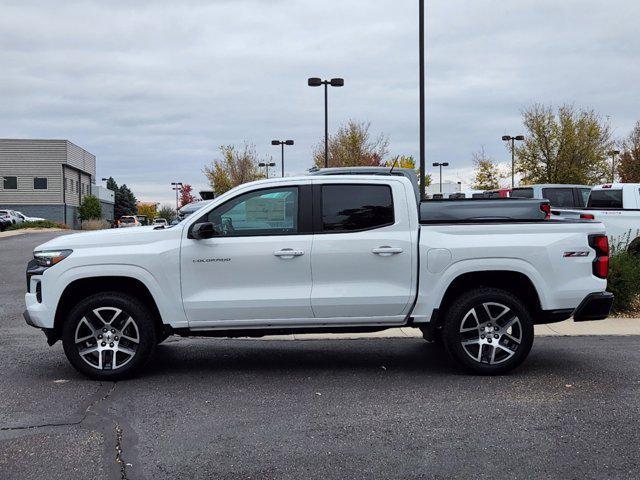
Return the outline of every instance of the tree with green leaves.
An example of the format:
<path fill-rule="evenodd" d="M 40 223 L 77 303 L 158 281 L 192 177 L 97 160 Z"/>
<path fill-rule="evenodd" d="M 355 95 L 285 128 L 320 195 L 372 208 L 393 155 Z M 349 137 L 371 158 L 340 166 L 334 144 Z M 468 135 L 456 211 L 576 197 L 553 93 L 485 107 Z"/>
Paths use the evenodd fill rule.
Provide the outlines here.
<path fill-rule="evenodd" d="M 175 217 L 176 219 L 176 214 L 175 209 L 168 205 L 162 205 L 160 209 L 157 212 L 157 217 L 162 218 L 163 218 L 168 221 L 166 222 L 171 222 Z"/>
<path fill-rule="evenodd" d="M 630 135 L 622 141 L 621 148 L 621 154 L 616 168 L 620 181 L 626 183 L 640 183 L 640 121 L 637 121 Z"/>
<path fill-rule="evenodd" d="M 483 146 L 479 151 L 471 153 L 474 166 L 474 174 L 472 188 L 478 190 L 492 190 L 500 188 L 500 182 L 505 176 L 503 172 L 502 173 L 498 164 L 492 159 L 488 157 Z"/>
<path fill-rule="evenodd" d="M 263 178 L 258 166 L 259 161 L 254 145 L 245 143 L 243 149 L 238 149 L 233 145 L 222 146 L 218 148 L 223 158 L 214 160 L 209 166 L 205 166 L 204 171 L 213 190 L 216 197 L 237 186 L 242 184 Z"/>
<path fill-rule="evenodd" d="M 116 219 L 118 219 L 126 215 L 133 215 L 137 214 L 137 199 L 130 189 L 124 184 L 122 184 L 115 193 L 115 198 L 114 215 Z"/>
<path fill-rule="evenodd" d="M 571 105 L 563 105 L 554 111 L 553 107 L 539 104 L 534 104 L 522 112 L 524 126 L 526 130 L 525 142 L 515 150 L 517 171 L 523 175 L 523 184 L 540 183 L 560 183 L 591 184 L 602 183 L 610 174 L 609 162 L 607 154 L 613 144 L 610 126 L 593 110 L 577 109 Z"/>
<path fill-rule="evenodd" d="M 370 123 L 349 120 L 347 124 L 340 127 L 337 132 L 329 137 L 328 146 L 328 167 L 375 166 L 384 165 L 388 150 L 389 140 L 383 133 L 373 139 L 370 132 Z M 316 145 L 313 151 L 314 166 L 321 168 L 325 166 L 325 158 L 324 139 Z"/>
<path fill-rule="evenodd" d="M 96 196 L 92 195 L 86 195 L 83 199 L 81 204 L 78 209 L 78 213 L 81 220 L 85 220 L 98 219 L 102 218 L 102 212 L 100 202 Z"/>

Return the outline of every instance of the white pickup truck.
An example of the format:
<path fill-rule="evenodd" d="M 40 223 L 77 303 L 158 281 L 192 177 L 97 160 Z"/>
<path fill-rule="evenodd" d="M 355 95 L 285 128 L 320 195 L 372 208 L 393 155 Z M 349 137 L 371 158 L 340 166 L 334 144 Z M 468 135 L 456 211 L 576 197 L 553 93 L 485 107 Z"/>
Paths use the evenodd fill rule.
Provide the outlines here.
<path fill-rule="evenodd" d="M 576 218 L 596 220 L 604 224 L 607 235 L 617 244 L 629 242 L 640 235 L 640 184 L 634 183 L 614 183 L 597 186 L 592 189 L 588 198 L 586 209 L 553 209 L 553 214 L 563 218 Z"/>
<path fill-rule="evenodd" d="M 481 217 L 456 220 L 429 217 L 429 208 L 452 208 L 456 201 L 426 202 L 418 206 L 412 182 L 400 176 L 343 175 L 272 179 L 245 184 L 219 197 L 172 228 L 115 229 L 61 236 L 37 247 L 27 268 L 26 323 L 44 330 L 51 345 L 61 338 L 69 362 L 81 372 L 95 379 L 118 379 L 132 375 L 147 362 L 155 346 L 169 335 L 234 337 L 289 333 L 374 331 L 405 326 L 420 328 L 427 339 L 441 341 L 453 359 L 468 370 L 485 374 L 501 374 L 521 364 L 533 346 L 534 324 L 564 320 L 573 315 L 575 321 L 603 319 L 608 315 L 614 297 L 605 291 L 608 262 L 608 245 L 602 224 L 588 221 L 563 221 L 498 219 L 486 211 Z"/>

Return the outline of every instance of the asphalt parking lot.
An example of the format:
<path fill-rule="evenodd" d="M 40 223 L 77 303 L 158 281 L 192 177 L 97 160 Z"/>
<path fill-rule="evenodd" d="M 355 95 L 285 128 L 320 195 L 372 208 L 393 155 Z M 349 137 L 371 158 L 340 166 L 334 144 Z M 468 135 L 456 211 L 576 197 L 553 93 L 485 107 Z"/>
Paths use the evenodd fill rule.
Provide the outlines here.
<path fill-rule="evenodd" d="M 282 341 L 195 339 L 172 339 L 158 348 L 148 370 L 138 379 L 115 383 L 100 383 L 83 379 L 67 363 L 60 344 L 48 348 L 43 335 L 23 322 L 24 269 L 34 246 L 58 234 L 30 234 L 0 240 L 0 479 L 81 479 L 94 478 L 215 479 L 496 478 L 638 478 L 640 470 L 640 336 L 539 337 L 527 362 L 512 375 L 489 378 L 465 375 L 452 368 L 439 349 L 415 338 L 383 339 Z"/>

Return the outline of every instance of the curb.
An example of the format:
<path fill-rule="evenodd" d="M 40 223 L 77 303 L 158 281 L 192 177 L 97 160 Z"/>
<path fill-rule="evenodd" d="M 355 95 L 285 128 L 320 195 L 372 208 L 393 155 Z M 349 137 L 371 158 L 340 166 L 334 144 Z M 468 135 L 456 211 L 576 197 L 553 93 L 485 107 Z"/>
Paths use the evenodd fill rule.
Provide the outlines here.
<path fill-rule="evenodd" d="M 0 233 L 0 238 L 4 238 L 16 236 L 31 233 L 59 232 L 66 231 L 65 229 L 55 228 L 24 228 L 26 229 L 8 230 Z"/>

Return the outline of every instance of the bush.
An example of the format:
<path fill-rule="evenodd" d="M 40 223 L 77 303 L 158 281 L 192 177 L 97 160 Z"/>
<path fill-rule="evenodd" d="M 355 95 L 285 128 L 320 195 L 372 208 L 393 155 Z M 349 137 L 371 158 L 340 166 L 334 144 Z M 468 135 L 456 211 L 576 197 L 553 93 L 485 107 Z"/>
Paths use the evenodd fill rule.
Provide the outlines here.
<path fill-rule="evenodd" d="M 70 229 L 67 225 L 63 223 L 46 220 L 40 221 L 28 221 L 12 225 L 7 229 L 12 230 L 34 228 L 49 228 Z"/>
<path fill-rule="evenodd" d="M 83 220 L 81 224 L 81 230 L 98 230 L 107 229 L 111 228 L 111 224 L 107 220 L 101 219 L 92 219 L 88 220 Z"/>
<path fill-rule="evenodd" d="M 615 297 L 613 309 L 617 312 L 631 311 L 637 309 L 638 298 L 640 294 L 640 256 L 635 255 L 626 250 L 615 252 L 610 258 L 610 266 L 607 291 L 614 293 Z"/>
<path fill-rule="evenodd" d="M 91 195 L 86 195 L 82 201 L 82 203 L 78 209 L 79 217 L 83 220 L 100 219 L 102 216 L 102 212 L 99 199 L 95 196 Z"/>

